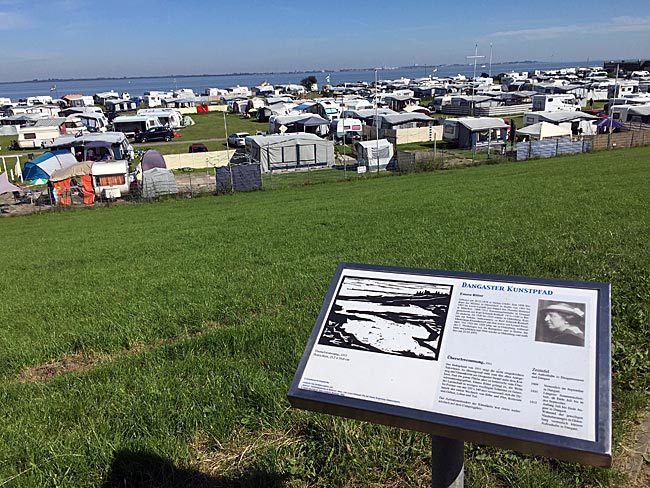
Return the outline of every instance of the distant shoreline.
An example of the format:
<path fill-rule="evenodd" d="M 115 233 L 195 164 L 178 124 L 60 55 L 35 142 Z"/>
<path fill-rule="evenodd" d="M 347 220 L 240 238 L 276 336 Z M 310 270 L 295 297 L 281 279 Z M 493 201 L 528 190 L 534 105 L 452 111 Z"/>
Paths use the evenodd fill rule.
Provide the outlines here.
<path fill-rule="evenodd" d="M 417 65 L 393 67 L 386 67 L 376 68 L 372 67 L 358 68 L 348 68 L 333 70 L 311 70 L 289 71 L 265 72 L 239 72 L 216 74 L 176 74 L 144 76 L 103 77 L 81 78 L 60 78 L 38 79 L 15 81 L 0 81 L 0 85 L 11 84 L 37 83 L 41 82 L 54 83 L 59 82 L 82 81 L 100 81 L 123 80 L 184 78 L 221 77 L 239 76 L 266 75 L 308 74 L 317 73 L 358 72 L 378 70 L 379 71 L 390 71 L 414 68 L 437 68 L 444 67 L 465 66 L 467 63 L 454 63 L 452 64 L 424 65 Z M 526 60 L 514 61 L 492 63 L 496 65 L 541 64 L 550 64 L 542 61 Z M 564 62 L 558 62 L 564 65 L 571 62 Z M 575 63 L 584 63 L 584 61 L 580 62 Z"/>

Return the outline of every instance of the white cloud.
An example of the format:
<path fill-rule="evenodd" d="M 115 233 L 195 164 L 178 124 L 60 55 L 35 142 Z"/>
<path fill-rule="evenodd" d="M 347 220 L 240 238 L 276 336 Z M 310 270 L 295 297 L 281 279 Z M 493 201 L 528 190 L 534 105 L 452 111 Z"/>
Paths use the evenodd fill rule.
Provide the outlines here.
<path fill-rule="evenodd" d="M 552 26 L 541 28 L 506 31 L 501 31 L 489 34 L 485 38 L 500 38 L 504 39 L 515 38 L 523 40 L 540 40 L 555 39 L 573 35 L 597 35 L 603 33 L 650 32 L 650 17 L 638 17 L 623 16 L 611 18 L 610 22 L 586 24 L 577 24 L 561 26 Z"/>

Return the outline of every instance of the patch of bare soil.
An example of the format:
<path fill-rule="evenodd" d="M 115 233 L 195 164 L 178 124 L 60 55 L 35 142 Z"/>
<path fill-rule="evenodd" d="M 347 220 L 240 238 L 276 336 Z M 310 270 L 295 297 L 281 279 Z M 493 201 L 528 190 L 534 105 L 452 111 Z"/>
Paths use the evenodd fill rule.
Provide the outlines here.
<path fill-rule="evenodd" d="M 290 448 L 301 443 L 304 439 L 291 430 L 285 432 L 272 430 L 254 433 L 243 431 L 236 432 L 228 444 L 221 444 L 218 440 L 208 437 L 204 434 L 197 434 L 190 444 L 191 449 L 195 455 L 195 462 L 198 469 L 203 473 L 222 476 L 236 473 L 244 470 L 253 463 L 254 459 L 263 451 L 270 449 L 277 451 L 286 448 Z"/>
<path fill-rule="evenodd" d="M 20 372 L 19 377 L 19 381 L 24 383 L 29 382 L 37 382 L 46 381 L 54 377 L 88 369 L 98 364 L 111 361 L 121 357 L 180 341 L 189 337 L 200 337 L 215 329 L 222 328 L 224 325 L 214 321 L 210 321 L 205 324 L 204 328 L 195 332 L 182 336 L 166 339 L 160 339 L 147 344 L 135 344 L 121 350 L 113 354 L 88 354 L 80 353 L 67 355 L 59 359 L 53 359 L 44 364 L 28 368 Z"/>
<path fill-rule="evenodd" d="M 44 381 L 56 376 L 86 369 L 94 365 L 107 360 L 108 356 L 99 355 L 97 356 L 88 356 L 81 354 L 73 354 L 57 360 L 52 360 L 47 363 L 24 370 L 19 375 L 21 382 L 33 382 Z"/>
<path fill-rule="evenodd" d="M 646 460 L 645 456 L 650 456 L 650 413 L 646 413 L 643 417 L 636 421 L 631 434 L 621 447 L 621 455 L 615 463 L 615 467 L 617 467 L 629 477 L 629 484 L 625 485 L 629 488 L 646 488 L 650 487 L 650 463 Z"/>

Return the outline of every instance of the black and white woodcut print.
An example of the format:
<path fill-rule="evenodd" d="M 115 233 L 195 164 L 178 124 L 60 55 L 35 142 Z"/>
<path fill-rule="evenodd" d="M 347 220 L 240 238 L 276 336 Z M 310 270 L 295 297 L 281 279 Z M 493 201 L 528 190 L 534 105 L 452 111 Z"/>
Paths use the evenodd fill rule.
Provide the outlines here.
<path fill-rule="evenodd" d="M 319 341 L 320 345 L 325 345 L 430 360 L 438 360 L 453 287 L 451 285 L 409 281 L 345 276 L 336 295 Z"/>

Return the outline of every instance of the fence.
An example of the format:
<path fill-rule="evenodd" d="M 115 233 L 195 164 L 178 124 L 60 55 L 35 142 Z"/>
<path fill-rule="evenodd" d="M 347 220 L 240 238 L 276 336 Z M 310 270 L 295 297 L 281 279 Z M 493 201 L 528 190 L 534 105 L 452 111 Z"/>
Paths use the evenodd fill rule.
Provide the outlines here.
<path fill-rule="evenodd" d="M 592 146 L 592 141 L 588 139 L 573 142 L 570 138 L 558 138 L 535 141 L 520 142 L 517 144 L 516 159 L 519 161 L 540 157 L 544 158 L 553 157 L 560 155 L 581 153 L 591 150 Z"/>
<path fill-rule="evenodd" d="M 609 134 L 600 134 L 592 137 L 592 146 L 593 150 L 601 150 L 613 148 L 626 148 L 640 146 L 650 145 L 650 130 L 631 130 L 627 132 L 621 132 Z"/>

